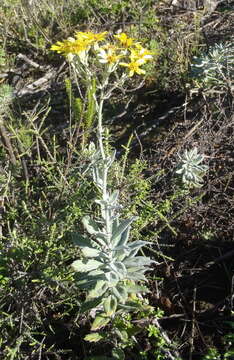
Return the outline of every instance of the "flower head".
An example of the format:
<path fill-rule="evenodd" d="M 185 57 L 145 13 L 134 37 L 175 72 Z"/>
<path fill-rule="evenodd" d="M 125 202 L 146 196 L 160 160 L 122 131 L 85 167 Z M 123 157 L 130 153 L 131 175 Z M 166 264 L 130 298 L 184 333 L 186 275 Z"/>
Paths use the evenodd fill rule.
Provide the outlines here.
<path fill-rule="evenodd" d="M 88 47 L 89 45 L 88 43 L 84 41 L 80 41 L 76 40 L 73 38 L 68 38 L 68 39 L 63 41 L 63 42 L 58 41 L 57 43 L 51 46 L 51 50 L 56 51 L 66 56 L 66 55 L 71 54 L 78 54 L 85 51 Z"/>
<path fill-rule="evenodd" d="M 130 57 L 131 59 L 131 61 L 138 61 L 142 63 L 140 64 L 143 64 L 152 59 L 153 59 L 153 53 L 147 49 L 142 47 L 138 42 L 136 45 L 135 43 L 135 49 L 133 48 L 130 49 L 131 53 Z"/>
<path fill-rule="evenodd" d="M 132 38 L 128 38 L 126 34 L 125 33 L 121 33 L 113 36 L 115 37 L 115 38 L 119 40 L 122 46 L 128 48 L 132 46 L 134 39 Z"/>
<path fill-rule="evenodd" d="M 106 63 L 113 64 L 118 62 L 118 60 L 123 56 L 121 55 L 117 55 L 116 51 L 117 49 L 118 48 L 114 45 L 110 44 L 106 44 L 106 45 L 98 49 L 99 53 L 98 51 L 99 62 L 102 63 Z"/>
<path fill-rule="evenodd" d="M 106 36 L 107 32 L 97 33 L 96 34 L 91 32 L 77 32 L 75 36 L 76 36 L 77 40 L 86 42 L 90 44 L 90 45 L 104 40 Z"/>
<path fill-rule="evenodd" d="M 136 72 L 139 75 L 143 75 L 145 74 L 145 70 L 141 69 L 140 67 L 142 64 L 142 62 L 138 60 L 134 61 L 129 62 L 131 63 L 120 63 L 120 65 L 128 68 L 129 70 L 129 77 L 132 77 Z"/>

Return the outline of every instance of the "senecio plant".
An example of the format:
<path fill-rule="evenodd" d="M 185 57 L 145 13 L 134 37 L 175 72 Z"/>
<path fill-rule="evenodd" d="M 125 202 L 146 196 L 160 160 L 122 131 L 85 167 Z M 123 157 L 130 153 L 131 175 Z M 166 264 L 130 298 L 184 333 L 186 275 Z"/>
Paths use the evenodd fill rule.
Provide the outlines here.
<path fill-rule="evenodd" d="M 178 156 L 180 160 L 177 168 L 176 173 L 180 175 L 185 186 L 192 187 L 201 187 L 203 182 L 203 177 L 208 169 L 208 165 L 203 165 L 201 164 L 204 159 L 204 155 L 199 154 L 197 149 L 196 147 L 188 152 L 186 149 L 182 156 Z"/>
<path fill-rule="evenodd" d="M 88 150 L 90 162 L 87 170 L 92 174 L 93 182 L 99 190 L 100 197 L 95 200 L 100 210 L 98 218 L 86 216 L 82 219 L 87 235 L 76 234 L 74 242 L 81 248 L 82 258 L 73 262 L 72 268 L 77 272 L 76 276 L 79 287 L 87 292 L 87 298 L 82 307 L 83 311 L 92 309 L 96 316 L 92 326 L 92 330 L 99 329 L 104 326 L 114 317 L 117 312 L 136 308 L 140 297 L 140 293 L 148 291 L 146 287 L 141 284 L 146 281 L 145 273 L 154 261 L 147 257 L 138 255 L 139 250 L 147 243 L 143 241 L 129 241 L 130 227 L 135 218 L 121 219 L 121 207 L 119 201 L 119 193 L 116 189 L 112 191 L 108 185 L 108 179 L 109 171 L 115 159 L 115 150 L 111 153 L 105 147 L 105 133 L 103 123 L 103 109 L 105 101 L 109 99 L 115 89 L 121 87 L 128 78 L 136 75 L 145 75 L 145 70 L 141 67 L 153 58 L 152 53 L 138 42 L 123 33 L 119 33 L 110 37 L 107 32 L 98 33 L 88 32 L 77 32 L 74 37 L 54 44 L 51 49 L 65 56 L 73 69 L 79 88 L 86 88 L 86 94 L 91 94 L 94 101 L 95 115 L 97 126 L 97 144 L 90 143 Z"/>

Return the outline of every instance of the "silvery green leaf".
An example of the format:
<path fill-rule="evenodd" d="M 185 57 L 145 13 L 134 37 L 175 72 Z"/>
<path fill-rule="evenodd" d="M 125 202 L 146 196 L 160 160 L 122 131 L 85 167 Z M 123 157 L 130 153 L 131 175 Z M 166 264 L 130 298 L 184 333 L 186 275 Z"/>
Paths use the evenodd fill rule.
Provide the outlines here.
<path fill-rule="evenodd" d="M 148 244 L 148 242 L 142 241 L 136 241 L 132 242 L 132 243 L 128 245 L 129 249 L 129 257 L 133 257 L 138 253 L 139 249 Z"/>
<path fill-rule="evenodd" d="M 119 226 L 119 219 L 117 215 L 116 217 L 115 217 L 111 220 L 112 224 L 112 234 L 114 234 Z M 114 247 L 116 243 L 120 240 L 121 236 L 121 234 L 115 238 L 115 241 L 111 241 L 112 246 Z"/>
<path fill-rule="evenodd" d="M 140 310 L 145 311 L 145 307 L 141 303 L 132 301 L 127 301 L 126 304 L 119 304 L 119 308 L 123 309 L 125 311 L 138 311 Z"/>
<path fill-rule="evenodd" d="M 97 342 L 105 338 L 104 335 L 102 335 L 98 333 L 91 333 L 87 335 L 84 338 L 85 341 L 92 342 L 96 343 Z"/>
<path fill-rule="evenodd" d="M 132 222 L 137 219 L 137 217 L 133 217 L 129 219 L 122 220 L 119 225 L 112 234 L 111 241 L 112 243 L 115 242 L 115 241 L 118 237 L 120 235 L 124 232 L 127 227 L 129 227 Z"/>
<path fill-rule="evenodd" d="M 88 272 L 92 270 L 98 269 L 99 267 L 103 265 L 103 263 L 99 261 L 93 259 L 89 260 L 84 260 L 78 260 L 74 261 L 71 265 L 74 270 L 78 272 Z"/>
<path fill-rule="evenodd" d="M 128 301 L 127 304 L 119 304 L 119 308 L 124 310 L 124 312 L 134 312 L 138 310 L 139 312 L 140 305 L 139 307 L 139 303 L 135 303 L 130 305 Z"/>
<path fill-rule="evenodd" d="M 91 276 L 89 272 L 88 276 L 86 273 L 84 277 L 79 276 L 77 279 L 77 284 L 81 289 L 90 290 L 95 289 L 96 286 L 99 281 L 105 281 L 106 283 L 106 279 L 103 273 L 98 275 L 93 275 Z M 99 293 L 98 296 L 100 295 Z"/>
<path fill-rule="evenodd" d="M 115 262 L 114 264 L 115 270 L 117 273 L 121 275 L 121 277 L 125 276 L 125 275 L 127 271 L 125 266 L 124 263 L 120 262 Z"/>
<path fill-rule="evenodd" d="M 113 246 L 114 245 L 116 244 L 116 248 L 122 246 L 122 247 L 126 245 L 129 238 L 130 230 L 130 225 L 122 232 L 121 236 L 117 237 L 115 242 L 113 242 Z"/>
<path fill-rule="evenodd" d="M 100 255 L 100 251 L 96 249 L 89 247 L 85 246 L 87 247 L 83 247 L 82 250 L 82 254 L 86 257 L 91 258 L 95 257 L 94 258 L 99 256 Z"/>
<path fill-rule="evenodd" d="M 103 170 L 99 168 L 96 165 L 93 169 L 93 179 L 96 185 L 102 189 L 103 187 Z"/>
<path fill-rule="evenodd" d="M 150 259 L 150 258 L 143 256 L 135 256 L 135 257 L 127 259 L 126 259 L 122 262 L 127 266 L 131 267 L 132 266 L 148 266 L 152 264 L 152 263 L 156 263 L 155 261 Z"/>
<path fill-rule="evenodd" d="M 140 240 L 137 240 L 139 241 L 135 241 L 129 244 L 128 245 L 128 246 L 130 250 L 139 249 L 144 246 L 148 245 L 150 243 L 148 242 Z"/>
<path fill-rule="evenodd" d="M 113 294 L 120 302 L 125 303 L 128 297 L 128 294 L 124 286 L 117 286 L 113 288 L 112 287 L 112 292 Z"/>
<path fill-rule="evenodd" d="M 145 275 L 139 272 L 136 272 L 136 270 L 131 271 L 130 272 L 128 268 L 128 273 L 126 277 L 127 279 L 137 281 L 143 281 L 147 282 L 147 280 L 145 276 L 143 276 Z M 134 269 L 136 268 L 131 268 Z"/>
<path fill-rule="evenodd" d="M 188 185 L 199 186 L 202 184 L 203 180 L 202 178 L 208 168 L 206 165 L 202 165 L 200 164 L 203 160 L 204 159 L 204 155 L 198 154 L 198 151 L 196 147 L 190 151 L 186 150 L 185 151 L 183 155 L 184 156 L 179 156 L 180 160 L 180 162 L 176 170 L 176 174 L 182 175 L 182 182 Z"/>
<path fill-rule="evenodd" d="M 101 206 L 107 206 L 108 204 L 109 203 L 105 200 L 102 200 L 96 199 L 95 202 L 96 203 Z"/>
<path fill-rule="evenodd" d="M 99 297 L 97 297 L 97 298 L 85 301 L 81 306 L 80 312 L 83 313 L 92 309 L 96 307 L 101 304 L 101 303 L 103 299 L 103 297 L 101 296 Z"/>
<path fill-rule="evenodd" d="M 117 306 L 117 300 L 115 296 L 111 295 L 109 295 L 105 300 L 103 303 L 103 305 L 105 312 L 107 316 L 111 316 L 116 312 Z"/>
<path fill-rule="evenodd" d="M 116 150 L 114 150 L 111 155 L 111 156 L 106 159 L 106 163 L 107 167 L 110 167 L 114 161 L 115 159 L 116 154 Z"/>
<path fill-rule="evenodd" d="M 92 270 L 87 273 L 82 272 L 82 273 L 77 272 L 75 275 L 75 280 L 78 281 L 86 280 L 88 281 L 92 280 L 98 281 L 96 280 L 104 279 L 104 273 L 102 268 L 97 270 Z"/>
<path fill-rule="evenodd" d="M 112 287 L 117 285 L 120 279 L 120 278 L 116 272 L 114 271 L 110 271 L 106 273 L 105 274 L 106 280 L 108 281 L 109 285 L 110 286 Z"/>
<path fill-rule="evenodd" d="M 145 293 L 149 292 L 149 289 L 147 287 L 133 284 L 126 284 L 125 287 L 128 293 L 135 293 L 135 294 L 143 292 Z"/>
<path fill-rule="evenodd" d="M 114 253 L 115 258 L 119 261 L 123 261 L 123 259 L 127 256 L 128 256 L 129 253 L 128 248 L 124 247 L 121 248 L 123 249 L 118 250 L 114 249 L 112 250 Z"/>
<path fill-rule="evenodd" d="M 95 238 L 105 247 L 108 243 L 108 235 L 105 233 L 101 232 L 97 232 L 95 235 Z"/>
<path fill-rule="evenodd" d="M 119 195 L 119 191 L 117 190 L 113 191 L 109 196 L 109 201 L 111 204 L 115 204 L 117 202 Z"/>
<path fill-rule="evenodd" d="M 94 248 L 98 250 L 102 249 L 101 248 L 100 241 L 98 243 L 96 239 L 88 239 L 88 238 L 77 233 L 73 233 L 75 234 L 72 234 L 72 239 L 73 243 L 81 248 L 88 247 Z M 104 245 L 106 244 L 102 242 L 102 245 Z"/>
<path fill-rule="evenodd" d="M 78 285 L 80 289 L 83 289 L 87 291 L 87 290 L 91 290 L 96 287 L 97 280 L 92 278 L 93 279 L 84 279 L 77 282 L 77 286 Z"/>
<path fill-rule="evenodd" d="M 110 322 L 111 318 L 108 317 L 104 314 L 99 314 L 101 315 L 97 315 L 96 318 L 95 318 L 91 328 L 92 331 L 98 330 L 105 326 Z"/>
<path fill-rule="evenodd" d="M 83 217 L 82 222 L 85 228 L 91 235 L 94 234 L 100 230 L 98 224 L 92 219 L 88 216 L 84 216 L 86 217 Z"/>
<path fill-rule="evenodd" d="M 95 298 L 99 296 L 101 296 L 105 293 L 108 288 L 108 284 L 103 280 L 98 280 L 94 288 L 90 290 L 88 295 L 90 299 L 91 298 Z"/>
<path fill-rule="evenodd" d="M 86 237 L 81 235 L 82 234 L 77 233 L 73 232 L 75 233 L 71 233 L 73 234 L 71 235 L 73 244 L 78 246 L 82 248 L 82 247 L 91 246 L 97 246 L 94 241 L 92 241 Z"/>
<path fill-rule="evenodd" d="M 182 174 L 184 170 L 182 166 L 181 168 L 177 169 L 175 172 L 178 174 Z"/>

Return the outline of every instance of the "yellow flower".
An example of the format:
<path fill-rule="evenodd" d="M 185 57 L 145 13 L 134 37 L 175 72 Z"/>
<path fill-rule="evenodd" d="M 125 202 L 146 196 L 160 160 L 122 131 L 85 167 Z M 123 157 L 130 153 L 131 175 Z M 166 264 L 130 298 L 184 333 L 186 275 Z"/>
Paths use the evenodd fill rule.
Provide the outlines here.
<path fill-rule="evenodd" d="M 103 40 L 105 39 L 107 32 L 97 33 L 97 34 L 90 32 L 77 32 L 75 36 L 76 36 L 77 40 L 85 41 L 86 42 L 90 44 L 90 45 Z"/>
<path fill-rule="evenodd" d="M 110 44 L 106 44 L 106 45 L 98 49 L 99 52 L 97 56 L 100 58 L 99 61 L 101 63 L 106 63 L 113 64 L 117 62 L 122 56 L 123 55 L 117 55 L 116 52 L 117 48 L 113 45 Z"/>
<path fill-rule="evenodd" d="M 131 61 L 138 61 L 142 64 L 146 63 L 148 61 L 153 59 L 153 53 L 147 49 L 143 48 L 138 42 L 137 44 L 135 44 L 136 49 L 131 48 L 130 50 L 131 52 L 131 56 L 130 54 Z"/>
<path fill-rule="evenodd" d="M 128 68 L 129 70 L 129 77 L 132 77 L 136 72 L 138 75 L 142 75 L 146 73 L 145 72 L 144 70 L 139 68 L 140 65 L 142 65 L 142 62 L 138 60 L 134 61 L 129 62 L 131 63 L 120 63 L 120 65 Z"/>
<path fill-rule="evenodd" d="M 51 46 L 51 50 L 56 51 L 66 56 L 66 55 L 71 54 L 78 54 L 85 51 L 88 47 L 89 45 L 88 43 L 84 41 L 80 41 L 76 40 L 73 38 L 68 38 L 68 39 L 63 41 L 63 42 L 58 41 L 57 43 Z"/>
<path fill-rule="evenodd" d="M 66 55 L 71 52 L 70 49 L 71 49 L 71 45 L 69 40 L 65 40 L 62 42 L 58 41 L 57 43 L 51 46 L 51 50 L 54 51 L 58 52 L 59 53 L 63 53 L 61 54 Z"/>
<path fill-rule="evenodd" d="M 132 38 L 128 38 L 126 34 L 125 33 L 121 33 L 113 36 L 118 39 L 122 45 L 124 47 L 128 48 L 132 46 L 134 39 Z"/>

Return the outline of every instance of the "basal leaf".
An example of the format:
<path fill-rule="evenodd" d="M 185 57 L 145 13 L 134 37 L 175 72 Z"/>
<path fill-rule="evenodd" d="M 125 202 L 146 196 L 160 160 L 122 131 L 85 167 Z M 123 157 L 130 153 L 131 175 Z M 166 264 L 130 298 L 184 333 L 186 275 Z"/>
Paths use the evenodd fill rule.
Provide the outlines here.
<path fill-rule="evenodd" d="M 78 260 L 74 261 L 71 265 L 74 270 L 80 272 L 88 272 L 92 270 L 98 269 L 99 267 L 103 265 L 103 263 L 93 259 L 88 260 L 84 259 L 82 260 Z"/>
<path fill-rule="evenodd" d="M 124 286 L 117 286 L 114 288 L 112 288 L 112 292 L 115 297 L 122 303 L 126 303 L 125 302 L 127 299 L 128 295 L 127 291 Z"/>
<path fill-rule="evenodd" d="M 115 297 L 111 295 L 107 297 L 103 303 L 103 305 L 105 312 L 107 316 L 111 316 L 116 312 L 117 306 L 117 302 L 116 297 Z"/>
<path fill-rule="evenodd" d="M 88 295 L 90 299 L 91 298 L 95 298 L 99 296 L 103 296 L 103 295 L 106 291 L 108 288 L 108 283 L 104 280 L 98 280 L 96 283 L 95 287 L 91 290 L 90 290 Z"/>
<path fill-rule="evenodd" d="M 104 314 L 99 314 L 101 315 L 97 315 L 96 318 L 95 318 L 91 328 L 92 331 L 98 330 L 105 326 L 110 322 L 111 318 L 108 317 Z"/>
<path fill-rule="evenodd" d="M 85 340 L 90 342 L 94 342 L 95 343 L 105 338 L 105 336 L 98 333 L 93 333 L 86 335 L 84 339 Z"/>
<path fill-rule="evenodd" d="M 82 305 L 80 309 L 80 312 L 83 313 L 92 309 L 96 307 L 101 304 L 101 303 L 103 299 L 101 296 L 100 297 L 93 299 L 85 301 Z"/>
<path fill-rule="evenodd" d="M 114 271 L 108 271 L 110 272 L 106 272 L 105 275 L 106 278 L 108 282 L 110 287 L 113 287 L 117 285 L 120 279 L 119 275 Z"/>
<path fill-rule="evenodd" d="M 94 234 L 100 230 L 98 224 L 92 219 L 88 216 L 85 216 L 82 220 L 82 222 L 85 228 L 91 235 Z"/>
<path fill-rule="evenodd" d="M 87 247 L 83 247 L 82 249 L 82 253 L 84 256 L 89 258 L 98 257 L 100 253 L 100 251 L 96 249 L 89 247 L 85 246 Z"/>
<path fill-rule="evenodd" d="M 79 247 L 90 246 L 91 244 L 90 240 L 86 237 L 81 235 L 82 234 L 76 233 L 72 233 L 72 240 L 73 244 L 79 246 Z"/>

